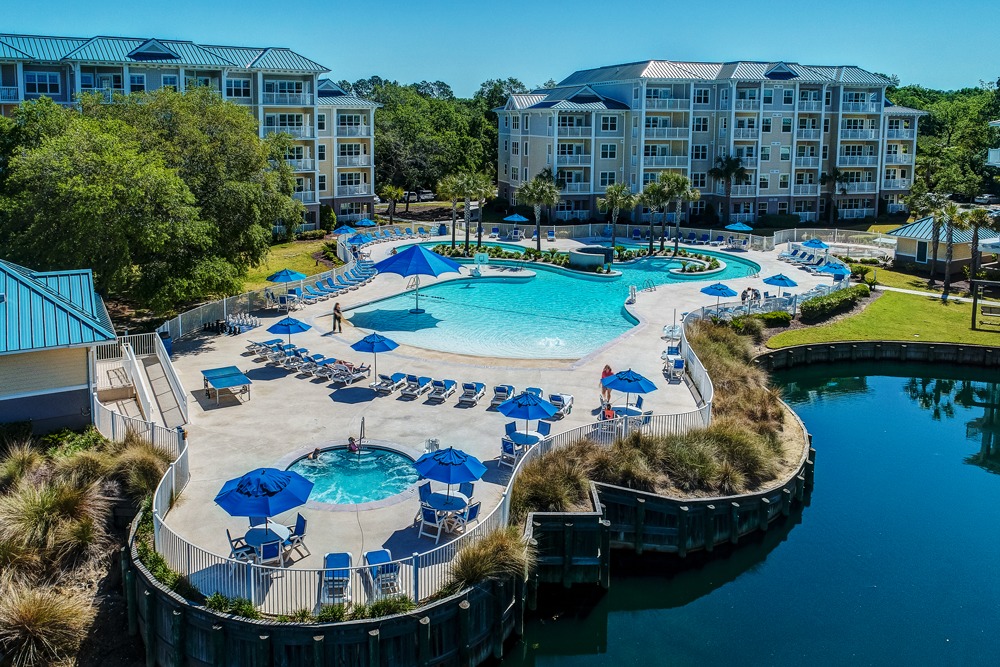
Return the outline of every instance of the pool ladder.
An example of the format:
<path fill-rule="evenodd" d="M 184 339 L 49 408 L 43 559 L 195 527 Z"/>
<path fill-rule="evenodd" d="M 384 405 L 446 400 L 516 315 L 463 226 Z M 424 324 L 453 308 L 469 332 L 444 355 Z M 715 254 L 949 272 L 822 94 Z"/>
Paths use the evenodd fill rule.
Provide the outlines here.
<path fill-rule="evenodd" d="M 642 291 L 656 292 L 656 285 L 652 279 L 646 279 L 642 284 Z"/>

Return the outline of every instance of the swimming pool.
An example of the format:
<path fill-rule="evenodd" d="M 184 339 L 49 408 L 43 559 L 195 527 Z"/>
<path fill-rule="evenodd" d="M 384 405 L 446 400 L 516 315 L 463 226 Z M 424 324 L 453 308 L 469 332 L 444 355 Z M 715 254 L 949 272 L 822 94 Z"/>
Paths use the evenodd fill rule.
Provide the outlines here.
<path fill-rule="evenodd" d="M 426 349 L 489 357 L 572 359 L 582 357 L 630 329 L 637 323 L 623 307 L 631 284 L 641 288 L 648 283 L 655 285 L 684 281 L 724 280 L 742 278 L 760 269 L 755 263 L 731 255 L 700 251 L 718 257 L 728 265 L 723 271 L 706 276 L 670 274 L 670 269 L 681 267 L 679 262 L 663 257 L 646 258 L 614 266 L 623 274 L 618 278 L 574 275 L 539 263 L 529 265 L 536 277 L 525 279 L 512 272 L 510 277 L 494 277 L 454 281 L 421 289 L 421 305 L 427 312 L 418 315 L 410 314 L 414 299 L 412 294 L 401 294 L 356 308 L 346 314 L 353 325 L 388 335 L 398 342 Z"/>
<path fill-rule="evenodd" d="M 378 501 L 400 493 L 420 479 L 414 468 L 412 459 L 398 452 L 386 449 L 365 447 L 360 453 L 349 452 L 345 447 L 322 450 L 317 460 L 299 459 L 287 469 L 297 472 L 315 484 L 308 500 L 336 504 L 354 504 Z"/>

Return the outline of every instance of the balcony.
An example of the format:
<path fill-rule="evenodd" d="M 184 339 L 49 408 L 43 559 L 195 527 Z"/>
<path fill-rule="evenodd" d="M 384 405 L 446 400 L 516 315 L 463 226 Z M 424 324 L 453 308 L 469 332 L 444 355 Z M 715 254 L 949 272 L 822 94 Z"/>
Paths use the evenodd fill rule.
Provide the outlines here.
<path fill-rule="evenodd" d="M 913 163 L 913 155 L 908 153 L 893 153 L 885 155 L 885 165 L 894 165 L 898 164 L 905 165 Z"/>
<path fill-rule="evenodd" d="M 860 219 L 868 217 L 874 217 L 875 211 L 871 208 L 864 208 L 860 209 L 839 209 L 839 219 Z"/>
<path fill-rule="evenodd" d="M 836 186 L 837 191 L 845 191 L 849 194 L 854 193 L 873 193 L 877 191 L 877 183 L 873 182 L 852 182 Z"/>
<path fill-rule="evenodd" d="M 907 211 L 906 205 L 902 203 L 891 203 L 887 205 L 887 212 L 891 214 L 899 213 L 903 213 Z"/>
<path fill-rule="evenodd" d="M 562 193 L 569 194 L 589 193 L 591 190 L 590 184 L 583 182 L 568 182 L 563 184 L 560 190 Z"/>
<path fill-rule="evenodd" d="M 582 126 L 561 126 L 557 127 L 557 135 L 560 137 L 590 137 L 592 134 L 593 126 L 587 125 Z"/>
<path fill-rule="evenodd" d="M 820 112 L 822 109 L 822 102 L 818 100 L 799 100 L 797 104 L 798 111 L 803 112 Z"/>
<path fill-rule="evenodd" d="M 125 93 L 124 88 L 87 88 L 81 87 L 80 94 L 97 94 L 103 96 L 104 103 L 112 103 L 115 94 L 124 95 Z"/>
<path fill-rule="evenodd" d="M 313 95 L 310 93 L 282 93 L 264 92 L 262 96 L 264 105 L 280 105 L 303 106 L 311 106 L 313 103 Z"/>
<path fill-rule="evenodd" d="M 794 162 L 795 168 L 818 168 L 820 163 L 820 158 L 816 156 L 796 156 Z"/>
<path fill-rule="evenodd" d="M 818 216 L 817 212 L 813 211 L 805 211 L 801 212 L 795 212 L 794 214 L 798 216 L 800 222 L 814 222 L 818 220 Z"/>
<path fill-rule="evenodd" d="M 588 154 L 562 154 L 557 156 L 557 165 L 564 166 L 589 166 L 592 161 L 592 155 Z"/>
<path fill-rule="evenodd" d="M 651 98 L 647 97 L 645 100 L 647 109 L 674 110 L 685 110 L 690 108 L 691 100 L 680 98 Z"/>
<path fill-rule="evenodd" d="M 821 139 L 821 130 L 817 128 L 801 128 L 796 130 L 796 138 L 799 140 L 806 140 L 815 141 Z"/>
<path fill-rule="evenodd" d="M 306 126 L 265 126 L 264 131 L 266 135 L 281 133 L 284 133 L 296 138 L 309 138 L 313 137 L 313 128 L 310 126 Z"/>
<path fill-rule="evenodd" d="M 887 179 L 883 181 L 883 189 L 888 190 L 909 190 L 912 184 L 911 179 Z"/>
<path fill-rule="evenodd" d="M 734 102 L 734 109 L 737 111 L 756 111 L 760 109 L 760 101 L 757 99 L 736 99 Z"/>
<path fill-rule="evenodd" d="M 859 102 L 843 101 L 841 107 L 841 112 L 858 113 L 872 113 L 877 114 L 881 113 L 883 106 L 882 104 L 875 102 Z"/>
<path fill-rule="evenodd" d="M 841 126 L 840 134 L 842 139 L 879 140 L 879 130 L 875 129 L 849 129 Z"/>
<path fill-rule="evenodd" d="M 359 184 L 357 185 L 344 185 L 336 187 L 336 195 L 340 197 L 366 195 L 371 195 L 371 189 L 369 184 Z"/>
<path fill-rule="evenodd" d="M 990 166 L 996 166 L 1000 167 L 1000 148 L 993 148 L 988 150 L 988 155 L 987 159 L 986 164 Z"/>
<path fill-rule="evenodd" d="M 371 136 L 371 125 L 338 125 L 336 129 L 337 136 L 344 137 L 366 137 Z"/>
<path fill-rule="evenodd" d="M 837 160 L 837 166 L 877 166 L 879 162 L 879 159 L 877 155 L 838 155 Z"/>
<path fill-rule="evenodd" d="M 17 86 L 12 87 L 2 86 L 0 89 L 0 102 L 19 102 L 19 91 Z"/>
<path fill-rule="evenodd" d="M 342 155 L 337 157 L 336 163 L 338 167 L 364 167 L 371 166 L 371 157 L 367 155 L 353 156 L 346 156 Z"/>
<path fill-rule="evenodd" d="M 818 194 L 819 190 L 818 184 L 794 184 L 792 191 L 793 196 L 814 196 Z"/>
<path fill-rule="evenodd" d="M 731 197 L 752 197 L 756 196 L 756 185 L 733 185 L 731 189 Z"/>
<path fill-rule="evenodd" d="M 300 192 L 294 192 L 293 197 L 303 203 L 307 204 L 311 204 L 316 202 L 316 193 L 312 191 L 302 191 Z"/>
<path fill-rule="evenodd" d="M 887 129 L 886 134 L 886 139 L 915 139 L 916 134 L 914 129 Z"/>
<path fill-rule="evenodd" d="M 589 220 L 591 216 L 590 214 L 590 210 L 568 210 L 560 211 L 556 210 L 555 213 L 555 219 L 566 221 L 571 220 Z"/>
<path fill-rule="evenodd" d="M 663 213 L 645 213 L 640 215 L 640 221 L 648 223 L 652 222 L 655 224 L 662 224 L 665 216 L 667 224 L 675 224 L 676 213 L 670 212 L 665 214 Z"/>
<path fill-rule="evenodd" d="M 733 140 L 756 140 L 759 138 L 760 132 L 758 128 L 743 128 L 737 127 L 733 129 Z"/>
<path fill-rule="evenodd" d="M 237 95 L 232 95 L 226 94 L 225 97 L 226 101 L 231 102 L 237 104 L 249 105 L 253 104 L 253 100 L 251 96 Z"/>
<path fill-rule="evenodd" d="M 337 221 L 347 223 L 360 221 L 366 215 L 361 213 L 353 213 L 349 214 L 345 213 L 337 214 Z"/>
<path fill-rule="evenodd" d="M 652 128 L 645 128 L 645 135 L 646 139 L 684 139 L 688 138 L 690 127 L 654 127 Z"/>
<path fill-rule="evenodd" d="M 596 136 L 600 138 L 619 138 L 624 137 L 624 127 L 620 127 L 615 130 L 605 130 L 598 128 L 596 131 Z"/>
<path fill-rule="evenodd" d="M 687 165 L 687 156 L 677 155 L 658 155 L 656 156 L 644 156 L 643 161 L 643 165 L 647 167 L 679 167 Z"/>
<path fill-rule="evenodd" d="M 729 217 L 730 223 L 741 222 L 746 223 L 750 223 L 754 222 L 755 216 L 753 213 L 732 213 Z"/>
<path fill-rule="evenodd" d="M 311 171 L 315 170 L 315 160 L 310 158 L 311 159 L 286 159 L 286 163 L 295 171 Z"/>

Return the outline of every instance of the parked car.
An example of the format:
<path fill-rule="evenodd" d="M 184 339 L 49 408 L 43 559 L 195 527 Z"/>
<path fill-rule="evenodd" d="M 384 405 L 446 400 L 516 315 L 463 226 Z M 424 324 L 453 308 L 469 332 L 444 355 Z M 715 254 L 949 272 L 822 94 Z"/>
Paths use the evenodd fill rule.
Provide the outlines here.
<path fill-rule="evenodd" d="M 432 190 L 424 190 L 422 189 L 417 191 L 408 191 L 404 193 L 403 201 L 416 202 L 434 201 L 435 195 Z"/>
<path fill-rule="evenodd" d="M 1000 204 L 1000 196 L 991 194 L 981 194 L 975 198 L 974 202 L 977 204 L 991 205 L 992 204 Z"/>
<path fill-rule="evenodd" d="M 381 200 L 379 196 L 378 195 L 374 195 L 373 198 L 373 202 L 376 204 L 380 204 L 381 202 Z"/>

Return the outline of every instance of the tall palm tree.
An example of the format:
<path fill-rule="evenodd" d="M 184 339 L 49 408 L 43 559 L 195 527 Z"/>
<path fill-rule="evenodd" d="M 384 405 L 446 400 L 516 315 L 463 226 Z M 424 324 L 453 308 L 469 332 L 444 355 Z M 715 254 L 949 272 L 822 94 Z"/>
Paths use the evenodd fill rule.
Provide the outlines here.
<path fill-rule="evenodd" d="M 966 220 L 969 227 L 972 231 L 971 247 L 971 256 L 970 279 L 975 279 L 978 275 L 980 260 L 979 244 L 980 228 L 990 228 L 995 224 L 993 219 L 986 209 L 979 208 L 975 208 L 965 213 Z"/>
<path fill-rule="evenodd" d="M 453 250 L 456 246 L 457 207 L 459 199 L 461 195 L 458 188 L 458 174 L 449 174 L 440 180 L 437 185 L 437 191 L 438 195 L 451 201 L 451 247 Z"/>
<path fill-rule="evenodd" d="M 637 196 L 632 193 L 628 185 L 623 182 L 617 182 L 607 187 L 604 197 L 598 198 L 597 205 L 601 211 L 611 211 L 611 237 L 612 257 L 614 257 L 616 242 L 616 230 L 618 217 L 621 210 L 630 211 L 635 208 L 637 201 Z"/>
<path fill-rule="evenodd" d="M 946 248 L 945 271 L 943 284 L 943 288 L 946 293 L 949 291 L 951 283 L 951 264 L 953 260 L 954 250 L 954 232 L 965 228 L 966 222 L 962 213 L 956 204 L 952 202 L 947 205 L 944 210 L 944 218 L 946 234 Z"/>
<path fill-rule="evenodd" d="M 824 172 L 820 176 L 820 183 L 825 186 L 829 185 L 833 185 L 833 190 L 828 208 L 828 218 L 830 226 L 835 224 L 833 214 L 838 195 L 847 195 L 847 188 L 848 178 L 846 174 L 835 167 L 829 174 Z"/>
<path fill-rule="evenodd" d="M 660 211 L 665 219 L 665 209 L 671 198 L 671 193 L 666 185 L 659 180 L 647 182 L 638 198 L 640 204 L 650 209 L 651 213 L 650 223 L 649 244 L 649 255 L 653 252 L 654 237 L 653 230 L 655 229 L 654 224 L 655 213 Z"/>
<path fill-rule="evenodd" d="M 674 248 L 674 254 L 676 255 L 678 251 L 679 243 L 680 210 L 683 203 L 692 203 L 700 200 L 701 196 L 701 190 L 694 188 L 689 188 L 682 193 L 676 204 Z"/>
<path fill-rule="evenodd" d="M 472 183 L 473 187 L 472 192 L 473 198 L 477 201 L 478 209 L 477 238 L 477 249 L 482 248 L 482 237 L 483 229 L 482 224 L 484 207 L 487 201 L 493 198 L 496 192 L 496 188 L 491 176 L 483 173 L 477 173 L 474 178 Z"/>
<path fill-rule="evenodd" d="M 518 201 L 533 206 L 535 221 L 536 249 L 541 252 L 541 230 L 540 219 L 542 207 L 555 206 L 560 200 L 560 192 L 555 182 L 540 175 L 527 182 L 517 189 L 516 194 Z"/>
<path fill-rule="evenodd" d="M 928 283 L 928 287 L 933 287 L 936 283 L 936 273 L 938 254 L 940 242 L 940 235 L 942 222 L 944 221 L 947 204 L 942 204 L 940 207 L 931 212 L 932 220 L 932 225 L 931 256 L 929 265 L 930 273 Z"/>
<path fill-rule="evenodd" d="M 380 192 L 380 197 L 388 202 L 389 223 L 391 226 L 394 222 L 394 217 L 397 202 L 402 199 L 404 194 L 402 188 L 392 185 L 384 185 Z"/>
<path fill-rule="evenodd" d="M 743 181 L 747 175 L 747 171 L 742 164 L 742 160 L 739 156 L 727 155 L 717 157 L 714 167 L 707 172 L 713 179 L 723 181 L 725 189 L 725 214 L 723 218 L 723 224 L 728 224 L 731 207 L 731 197 L 733 181 L 738 180 Z"/>
<path fill-rule="evenodd" d="M 690 189 L 690 182 L 688 178 L 681 174 L 674 172 L 668 172 L 664 171 L 659 174 L 658 180 L 667 195 L 667 202 L 671 201 L 675 203 L 675 220 L 679 225 L 679 210 L 684 193 Z M 664 214 L 661 226 L 660 243 L 660 251 L 663 252 L 665 245 L 666 216 Z"/>

